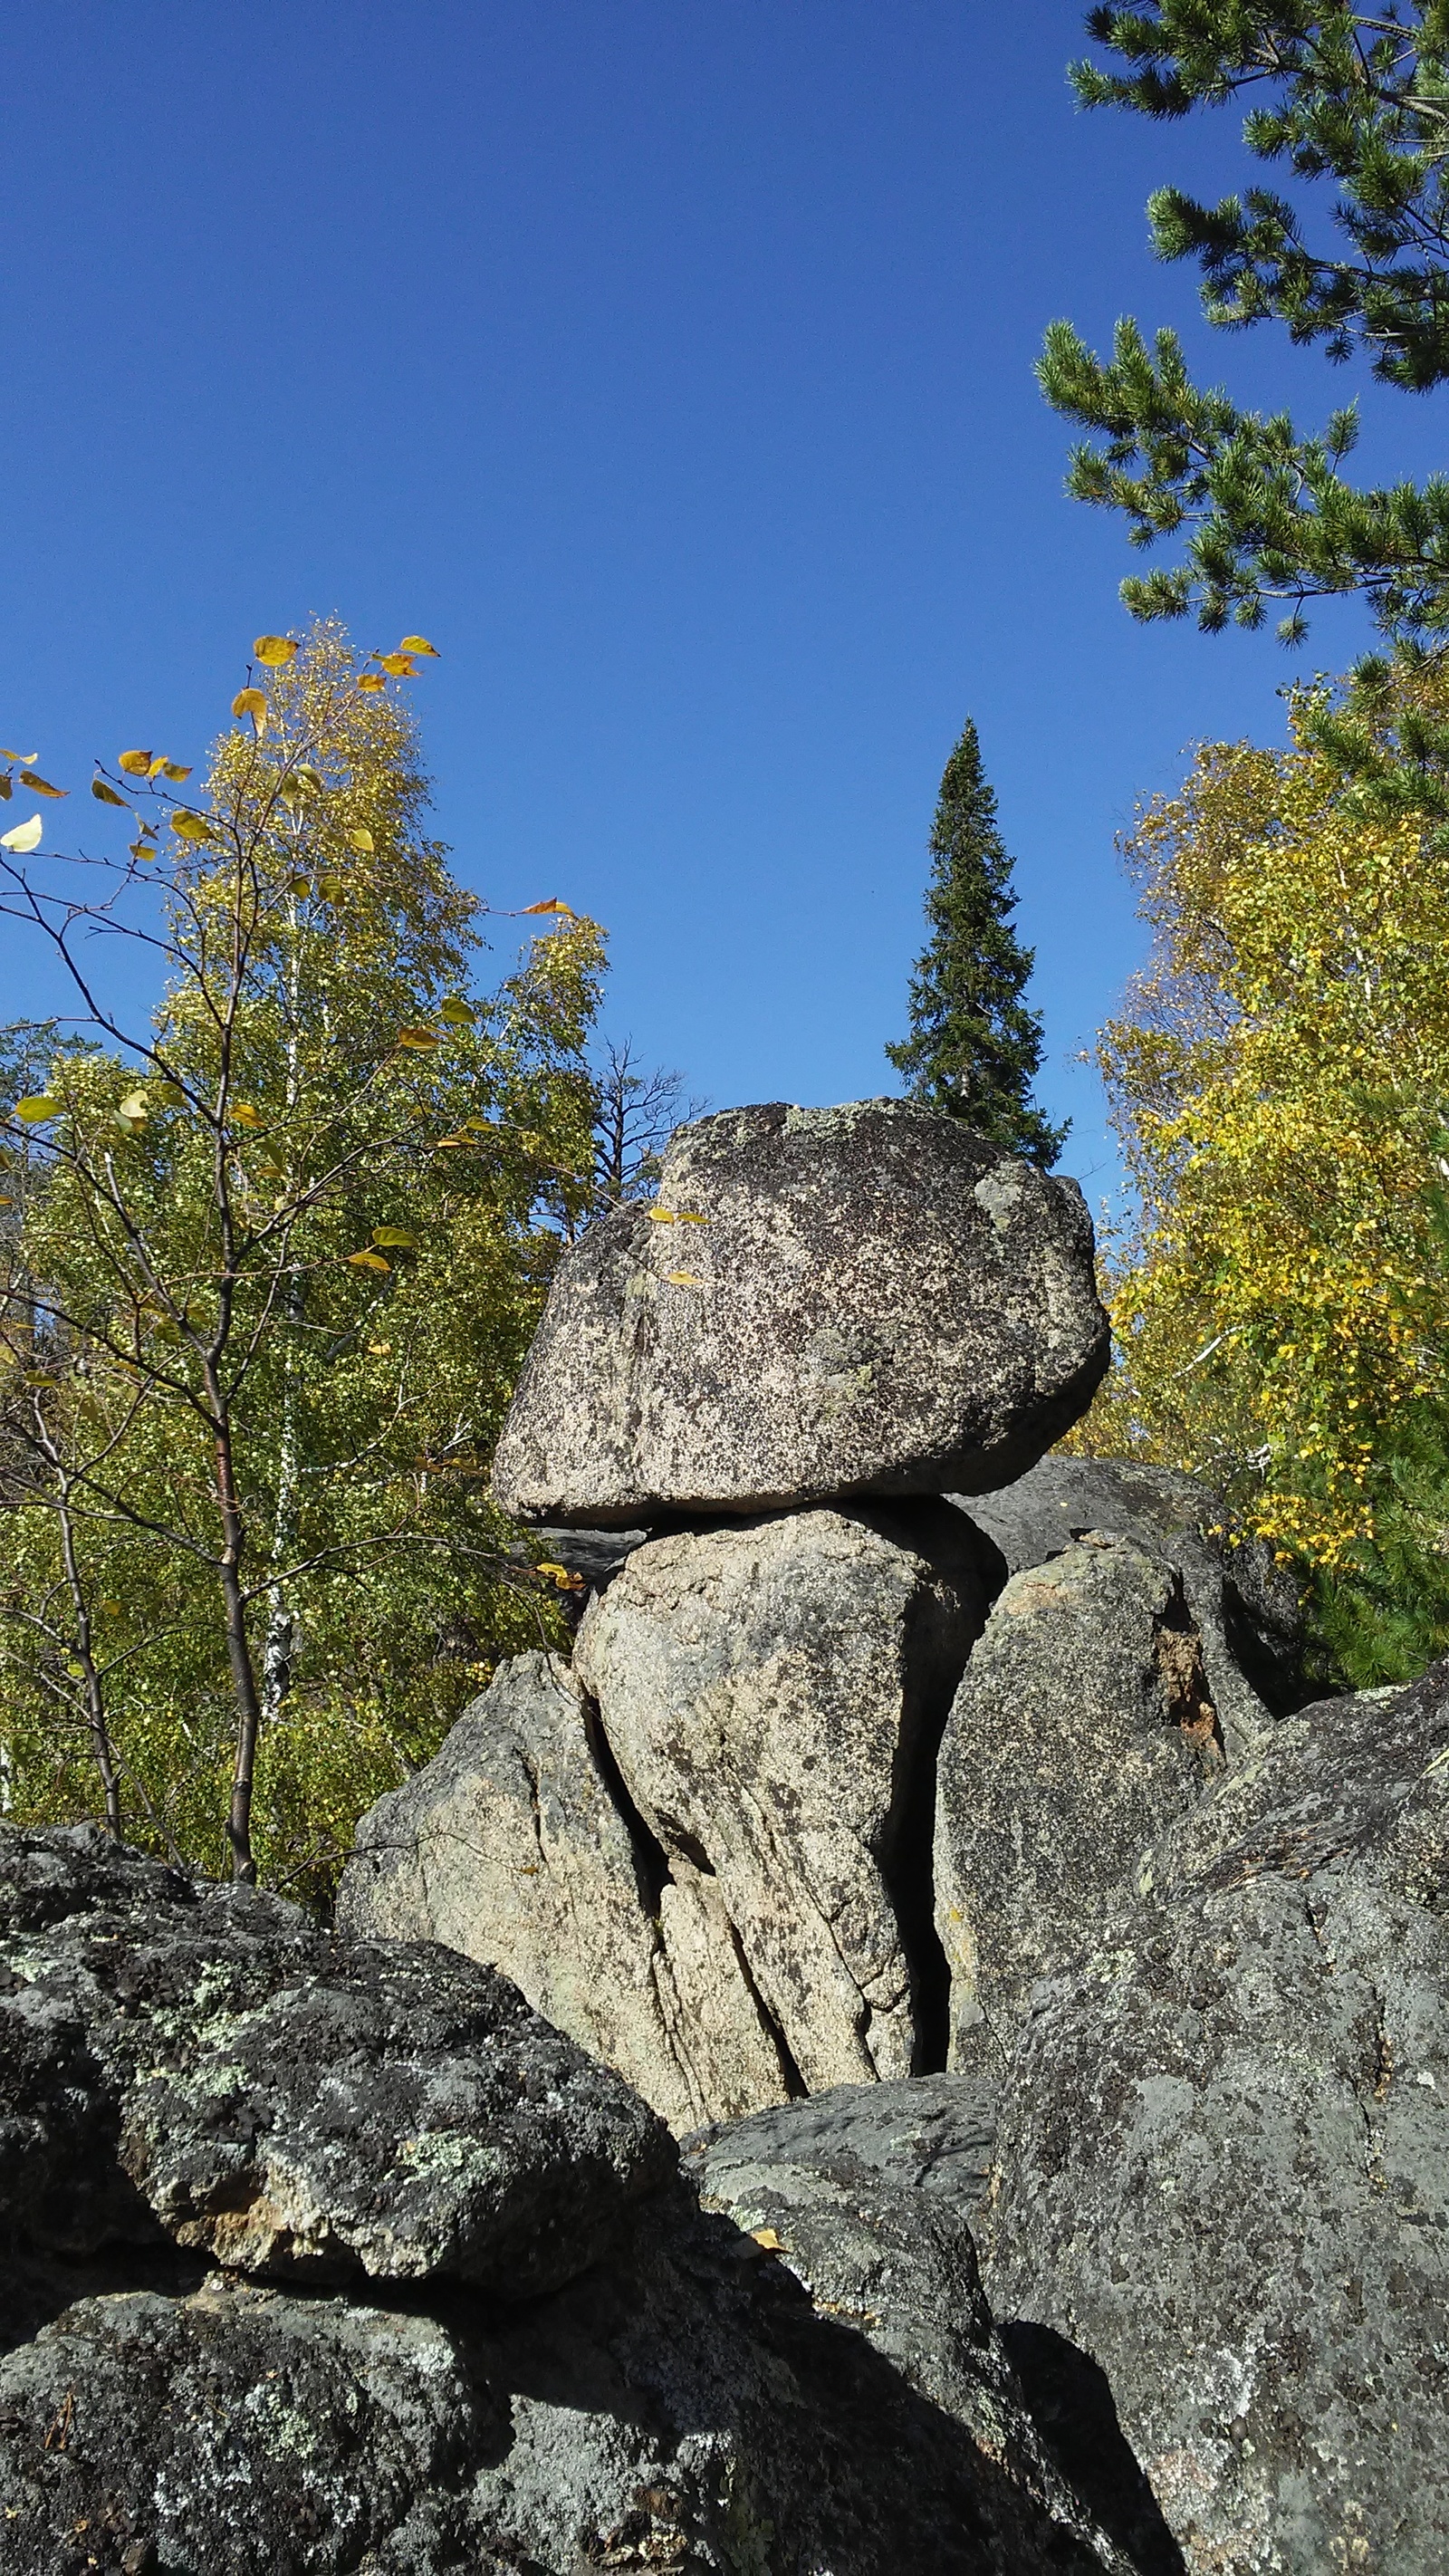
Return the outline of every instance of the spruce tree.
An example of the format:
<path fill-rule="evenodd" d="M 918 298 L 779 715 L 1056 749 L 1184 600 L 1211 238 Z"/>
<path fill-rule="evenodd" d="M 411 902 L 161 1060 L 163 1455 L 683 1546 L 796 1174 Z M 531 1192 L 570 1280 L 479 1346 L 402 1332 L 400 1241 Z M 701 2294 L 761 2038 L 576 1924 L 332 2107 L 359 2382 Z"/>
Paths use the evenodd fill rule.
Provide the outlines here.
<path fill-rule="evenodd" d="M 1041 1022 L 1021 1000 L 1035 960 L 1013 934 L 1012 863 L 997 828 L 995 796 L 984 775 L 976 726 L 968 720 L 943 774 L 929 849 L 935 864 L 924 907 L 932 933 L 910 986 L 911 1034 L 885 1052 L 907 1081 L 909 1098 L 967 1121 L 978 1133 L 1045 1169 L 1053 1165 L 1068 1131 L 1046 1121 L 1029 1096 L 1042 1056 Z"/>

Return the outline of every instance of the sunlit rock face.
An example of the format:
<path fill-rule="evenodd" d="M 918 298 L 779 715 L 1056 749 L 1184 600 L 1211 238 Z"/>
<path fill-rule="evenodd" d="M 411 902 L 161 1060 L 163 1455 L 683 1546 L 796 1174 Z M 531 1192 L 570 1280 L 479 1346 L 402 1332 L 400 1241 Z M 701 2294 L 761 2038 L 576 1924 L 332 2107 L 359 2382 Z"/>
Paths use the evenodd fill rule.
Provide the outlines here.
<path fill-rule="evenodd" d="M 894 1101 L 872 1101 L 819 1111 L 772 1104 L 727 1111 L 677 1130 L 665 1156 L 656 1205 L 620 1207 L 564 1254 L 496 1456 L 493 1488 L 502 1507 L 527 1519 L 606 1526 L 717 1512 L 745 1513 L 842 1499 L 981 1491 L 1019 1475 L 1083 1413 L 1108 1362 L 1108 1325 L 1094 1282 L 1092 1229 L 1079 1188 L 1009 1157 L 953 1120 Z"/>

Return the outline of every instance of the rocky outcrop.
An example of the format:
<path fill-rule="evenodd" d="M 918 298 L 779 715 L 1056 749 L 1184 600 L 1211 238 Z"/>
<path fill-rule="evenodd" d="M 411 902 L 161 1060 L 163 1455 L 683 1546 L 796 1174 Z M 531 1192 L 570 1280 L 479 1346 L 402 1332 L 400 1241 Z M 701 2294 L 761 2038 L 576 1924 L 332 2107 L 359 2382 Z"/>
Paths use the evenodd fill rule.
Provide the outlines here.
<path fill-rule="evenodd" d="M 355 1933 L 438 1940 L 476 1960 L 500 1964 L 537 2011 L 621 2072 L 678 2131 L 779 2098 L 787 2086 L 777 2042 L 766 2027 L 712 1878 L 681 1857 L 672 1869 L 624 1795 L 597 1717 L 574 1672 L 556 1657 L 535 1653 L 510 1660 L 452 1729 L 436 1759 L 364 1818 L 339 1896 L 339 1922 Z"/>
<path fill-rule="evenodd" d="M 527 1519 L 605 1526 L 868 1497 L 981 1491 L 1021 1472 L 1084 1411 L 1107 1363 L 1108 1327 L 1093 1284 L 1091 1227 L 1079 1189 L 1009 1157 L 958 1123 L 897 1101 L 814 1111 L 777 1104 L 725 1112 L 677 1130 L 665 1155 L 656 1206 L 619 1207 L 564 1253 L 495 1458 L 494 1490 L 504 1509 Z"/>
<path fill-rule="evenodd" d="M 953 1497 L 1000 1553 L 1004 1575 L 1042 1564 L 1089 1530 L 1123 1536 L 1169 1562 L 1181 1578 L 1188 1611 L 1201 1639 L 1205 1669 L 1230 1759 L 1260 1741 L 1266 1716 L 1297 1707 L 1306 1696 L 1302 1680 L 1303 1624 L 1298 1585 L 1263 1542 L 1226 1529 L 1222 1502 L 1202 1480 L 1166 1469 L 1086 1457 L 1049 1455 L 1009 1485 L 989 1494 Z"/>
<path fill-rule="evenodd" d="M 944 2039 L 944 2005 L 929 1914 L 931 1781 L 939 1730 L 984 1609 L 973 1536 L 946 1506 L 802 1514 L 656 1540 L 636 1551 L 584 1619 L 572 1670 L 539 1655 L 515 1660 L 455 1727 L 434 1763 L 365 1818 L 339 1900 L 341 1921 L 356 1932 L 431 1937 L 501 1965 L 538 2009 L 622 2070 L 679 2130 L 844 2079 L 905 2074 Z"/>
<path fill-rule="evenodd" d="M 1147 1856 L 1112 1920 L 1040 1986 L 1003 2097 L 997 2189 L 984 2240 L 993 2305 L 1020 2330 L 1095 2356 L 1189 2568 L 1237 2576 L 1362 2566 L 1425 2576 L 1449 2563 L 1449 1933 L 1449 1667 L 1409 1689 L 1320 1704 L 1282 1722 L 1263 1749 Z"/>
<path fill-rule="evenodd" d="M 904 2565 L 960 2576 L 1124 2576 L 1133 2566 L 1045 2453 L 987 2312 L 966 2241 L 941 2246 L 954 2280 L 951 2373 L 903 2367 L 828 2295 L 812 2296 L 767 2240 L 702 2209 L 644 2104 L 534 2017 L 499 1977 L 444 1953 L 316 1934 L 272 1899 L 190 1885 L 85 1830 L 0 1836 L 0 1967 L 6 2032 L 24 2035 L 22 2095 L 4 2102 L 0 2267 L 30 2308 L 0 2366 L 0 2576 L 136 2576 L 203 2567 L 228 2576 L 467 2576 L 649 2567 L 681 2576 L 892 2576 Z M 37 2167 L 64 2183 L 93 2099 L 87 2224 L 39 2243 Z M 881 2211 L 879 2266 L 912 2258 L 895 2218 Z"/>
<path fill-rule="evenodd" d="M 297 1907 L 244 1890 L 196 1889 L 176 1873 L 79 1835 L 8 1835 L 0 1847 L 0 2064 L 8 2080 L 0 2175 L 35 2247 L 84 2253 L 118 2236 L 149 2244 L 162 2235 L 237 2270 L 279 2278 L 468 2281 L 508 2295 L 547 2288 L 597 2257 L 632 2199 L 657 2187 L 674 2162 L 665 2131 L 624 2083 L 535 2016 L 503 1977 L 436 1945 L 349 1941 L 314 1930 Z"/>
<path fill-rule="evenodd" d="M 907 2075 L 919 2062 L 925 1999 L 911 1957 L 928 1886 L 929 1774 L 942 1721 L 983 1612 L 973 1551 L 950 1512 L 937 1506 L 908 1516 L 809 1511 L 751 1525 L 661 1539 L 638 1551 L 587 1615 L 576 1644 L 575 1669 L 595 1701 L 628 1792 L 675 1871 L 681 1863 L 712 1876 L 750 1979 L 802 2090 L 846 2080 Z"/>
<path fill-rule="evenodd" d="M 1200 1800 L 1224 1766 L 1222 1735 L 1195 1625 L 1176 1569 L 1127 1539 L 1093 1532 L 1047 1561 L 1010 1577 L 994 1606 L 956 1695 L 940 1749 L 935 1820 L 935 1918 L 951 1974 L 951 2066 L 1003 2072 L 1025 2019 L 1032 1982 L 1093 1944 L 1101 1915 L 1135 1879 L 1145 1846 Z"/>

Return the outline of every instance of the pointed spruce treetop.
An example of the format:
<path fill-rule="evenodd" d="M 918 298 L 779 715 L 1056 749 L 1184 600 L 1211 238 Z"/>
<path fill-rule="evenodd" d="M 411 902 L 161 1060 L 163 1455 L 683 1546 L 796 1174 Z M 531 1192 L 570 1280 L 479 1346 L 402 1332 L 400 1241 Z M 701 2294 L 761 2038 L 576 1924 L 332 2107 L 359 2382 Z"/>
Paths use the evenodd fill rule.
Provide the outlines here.
<path fill-rule="evenodd" d="M 1069 1131 L 1049 1124 L 1030 1096 L 1043 1054 L 1040 1018 L 1022 1002 L 1035 957 L 1013 934 L 1012 864 L 997 828 L 995 796 L 984 775 L 976 726 L 968 720 L 943 775 L 929 847 L 935 863 L 924 906 L 932 934 L 910 984 L 910 1035 L 885 1053 L 907 1082 L 909 1098 L 964 1120 L 985 1137 L 1045 1169 L 1051 1168 Z"/>

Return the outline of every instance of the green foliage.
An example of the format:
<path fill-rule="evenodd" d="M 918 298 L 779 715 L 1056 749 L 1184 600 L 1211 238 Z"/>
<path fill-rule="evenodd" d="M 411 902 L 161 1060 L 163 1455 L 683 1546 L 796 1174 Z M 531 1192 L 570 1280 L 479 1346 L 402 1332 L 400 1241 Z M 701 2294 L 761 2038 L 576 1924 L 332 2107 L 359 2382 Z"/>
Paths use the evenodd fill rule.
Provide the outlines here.
<path fill-rule="evenodd" d="M 1449 933 L 1449 855 L 1408 816 L 1365 817 L 1352 778 L 1321 749 L 1318 692 L 1292 699 L 1294 746 L 1284 753 L 1225 743 L 1201 748 L 1182 794 L 1149 806 L 1129 847 L 1155 949 L 1099 1041 L 1099 1060 L 1134 1188 L 1134 1223 L 1108 1260 L 1116 1353 L 1110 1377 L 1068 1445 L 1198 1471 L 1223 1493 L 1233 1517 L 1303 1567 L 1337 1671 L 1355 1684 L 1403 1677 L 1449 1646 L 1449 1232 L 1444 1105 L 1449 1098 L 1449 998 L 1441 963 Z"/>
<path fill-rule="evenodd" d="M 925 908 L 932 935 L 910 985 L 910 1038 L 885 1050 L 890 1061 L 908 1080 L 910 1098 L 964 1120 L 991 1140 L 1047 1169 L 1055 1161 L 1068 1129 L 1051 1126 L 1031 1101 L 1030 1090 L 1042 1057 L 1041 1022 L 1021 1001 L 1035 961 L 1012 931 L 1011 863 L 997 827 L 995 796 L 985 777 L 975 724 L 968 721 L 943 774 L 929 849 L 935 862 Z"/>
<path fill-rule="evenodd" d="M 1311 247 L 1298 199 L 1261 186 L 1208 206 L 1171 187 L 1156 192 L 1147 212 L 1160 257 L 1198 262 L 1205 317 L 1224 330 L 1278 320 L 1299 347 L 1319 343 L 1334 363 L 1363 350 L 1382 381 L 1426 392 L 1449 375 L 1449 9 L 1443 1 L 1376 12 L 1266 0 L 1158 0 L 1146 8 L 1094 7 L 1088 32 L 1118 65 L 1078 64 L 1071 74 L 1080 99 L 1171 120 L 1246 94 L 1243 140 L 1256 160 L 1281 166 L 1300 190 L 1329 189 L 1334 240 Z M 1393 640 L 1435 641 L 1449 632 L 1449 479 L 1361 490 L 1340 473 L 1357 435 L 1353 410 L 1336 412 L 1320 435 L 1302 437 L 1286 413 L 1263 417 L 1192 383 L 1177 335 L 1161 330 L 1150 347 L 1134 321 L 1123 320 L 1104 363 L 1065 321 L 1050 326 L 1038 372 L 1049 402 L 1094 435 L 1073 452 L 1067 488 L 1078 498 L 1123 511 L 1135 546 L 1183 536 L 1180 564 L 1123 582 L 1125 604 L 1141 620 L 1195 614 L 1204 629 L 1261 624 L 1270 601 L 1288 607 L 1279 634 L 1298 642 L 1309 598 L 1357 591 Z"/>
<path fill-rule="evenodd" d="M 40 1113 L 21 1095 L 2 1126 L 25 1200 L 0 1283 L 0 1497 L 7 1537 L 0 1591 L 0 1714 L 11 1812 L 43 1818 L 94 1812 L 100 1732 L 109 1734 L 128 1834 L 215 1873 L 226 1862 L 313 1894 L 333 1881 L 358 1811 L 430 1752 L 499 1655 L 553 1635 L 558 1613 L 487 1497 L 490 1451 L 563 1234 L 591 1207 L 594 1089 L 585 1058 L 604 959 L 600 933 L 562 908 L 493 993 L 473 988 L 477 911 L 425 830 L 427 791 L 392 655 L 371 676 L 335 626 L 266 640 L 196 806 L 178 807 L 152 754 L 126 754 L 113 775 L 145 815 L 105 906 L 159 948 L 167 978 L 152 1030 L 130 1041 L 87 985 L 93 1046 L 51 1054 Z M 10 870 L 12 910 L 28 895 L 69 939 L 67 904 Z M 164 868 L 160 935 L 151 878 Z"/>

